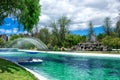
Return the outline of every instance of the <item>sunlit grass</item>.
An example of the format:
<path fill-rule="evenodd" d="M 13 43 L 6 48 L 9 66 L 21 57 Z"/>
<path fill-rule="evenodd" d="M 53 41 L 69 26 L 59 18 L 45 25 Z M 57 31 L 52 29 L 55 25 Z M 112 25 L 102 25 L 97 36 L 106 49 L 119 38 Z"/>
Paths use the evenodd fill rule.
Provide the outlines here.
<path fill-rule="evenodd" d="M 36 80 L 36 79 L 33 74 L 32 74 L 24 69 L 13 63 L 12 63 L 9 61 L 2 59 L 0 59 L 0 80 Z"/>

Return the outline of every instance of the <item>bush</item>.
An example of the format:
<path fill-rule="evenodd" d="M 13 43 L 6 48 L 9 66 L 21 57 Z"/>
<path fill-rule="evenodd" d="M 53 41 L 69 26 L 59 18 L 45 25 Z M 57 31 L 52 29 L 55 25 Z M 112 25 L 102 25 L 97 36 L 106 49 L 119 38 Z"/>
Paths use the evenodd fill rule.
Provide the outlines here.
<path fill-rule="evenodd" d="M 60 50 L 58 46 L 54 46 L 53 49 L 55 51 L 59 51 Z"/>

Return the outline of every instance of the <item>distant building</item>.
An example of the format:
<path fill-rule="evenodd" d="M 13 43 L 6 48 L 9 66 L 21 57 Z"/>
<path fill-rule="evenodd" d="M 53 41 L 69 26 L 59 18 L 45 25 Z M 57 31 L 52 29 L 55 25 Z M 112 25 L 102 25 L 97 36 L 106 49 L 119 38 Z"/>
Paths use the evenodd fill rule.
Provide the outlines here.
<path fill-rule="evenodd" d="M 8 41 L 8 36 L 5 34 L 1 34 L 0 37 L 1 38 L 5 41 Z"/>

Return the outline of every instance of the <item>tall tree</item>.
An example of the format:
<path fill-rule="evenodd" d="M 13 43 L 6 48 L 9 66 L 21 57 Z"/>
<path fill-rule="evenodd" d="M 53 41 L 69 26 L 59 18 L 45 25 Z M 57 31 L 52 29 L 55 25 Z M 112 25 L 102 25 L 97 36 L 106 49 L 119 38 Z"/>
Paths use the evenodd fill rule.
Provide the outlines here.
<path fill-rule="evenodd" d="M 24 29 L 30 31 L 33 27 L 39 20 L 40 10 L 39 0 L 14 0 L 16 1 L 12 0 L 0 0 L 0 24 L 3 24 L 4 20 L 4 18 L 8 17 L 12 17 L 13 19 L 13 17 L 19 21 L 19 23 L 24 25 Z"/>
<path fill-rule="evenodd" d="M 106 35 L 110 36 L 112 31 L 111 25 L 111 21 L 109 17 L 106 17 L 104 21 L 104 23 L 103 28 Z"/>
<path fill-rule="evenodd" d="M 118 37 L 120 38 L 120 17 L 118 21 L 117 20 L 115 31 Z"/>
<path fill-rule="evenodd" d="M 50 41 L 49 42 L 50 38 L 50 33 L 47 28 L 44 28 L 40 29 L 40 30 L 38 34 L 38 38 L 42 41 L 47 45 Z"/>
<path fill-rule="evenodd" d="M 1 37 L 0 39 L 0 48 L 3 48 L 5 44 L 5 42 Z"/>
<path fill-rule="evenodd" d="M 71 20 L 66 17 L 62 16 L 64 17 L 62 17 L 55 22 L 52 22 L 50 26 L 52 27 L 52 32 L 54 39 L 55 40 L 56 40 L 58 46 L 61 46 L 59 47 L 63 46 L 64 41 L 65 39 L 65 35 L 68 31 L 68 25 L 70 24 Z M 55 42 L 54 41 L 54 43 L 55 43 Z"/>
<path fill-rule="evenodd" d="M 60 37 L 61 41 L 64 41 L 65 39 L 65 35 L 68 31 L 68 25 L 70 24 L 71 20 L 64 16 L 63 16 L 58 20 L 59 28 L 60 26 L 60 30 L 59 34 L 60 32 Z"/>
<path fill-rule="evenodd" d="M 59 31 L 59 27 L 58 29 L 57 25 L 56 21 L 55 21 L 51 23 L 50 26 L 52 29 L 51 41 L 51 45 L 55 46 L 53 45 L 59 45 L 60 43 Z"/>

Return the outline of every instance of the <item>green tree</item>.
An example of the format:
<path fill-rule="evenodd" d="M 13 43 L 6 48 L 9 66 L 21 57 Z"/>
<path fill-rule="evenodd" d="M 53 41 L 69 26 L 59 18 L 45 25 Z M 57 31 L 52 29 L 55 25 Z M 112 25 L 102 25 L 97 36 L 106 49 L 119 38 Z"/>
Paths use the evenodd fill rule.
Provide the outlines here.
<path fill-rule="evenodd" d="M 39 20 L 40 10 L 39 0 L 15 0 L 17 1 L 11 0 L 1 0 L 0 3 L 0 23 L 3 24 L 4 20 L 4 18 L 8 17 L 12 17 L 13 19 L 13 17 L 19 21 L 19 23 L 24 25 L 24 29 L 30 31 L 33 27 L 34 25 L 38 23 Z"/>
<path fill-rule="evenodd" d="M 120 48 L 120 38 L 108 36 L 106 36 L 106 37 L 102 39 L 102 44 L 110 48 L 116 48 L 116 49 Z"/>
<path fill-rule="evenodd" d="M 51 28 L 52 26 L 52 32 L 51 39 L 51 43 L 54 47 L 54 45 L 59 45 L 60 43 L 60 38 L 59 29 L 56 22 L 52 22 L 50 25 Z"/>
<path fill-rule="evenodd" d="M 44 28 L 40 29 L 40 30 L 38 34 L 38 38 L 42 41 L 47 45 L 50 41 L 50 33 L 47 28 Z"/>
<path fill-rule="evenodd" d="M 0 39 L 0 48 L 3 48 L 5 44 L 5 42 L 1 37 Z"/>
<path fill-rule="evenodd" d="M 105 34 L 101 33 L 97 35 L 97 39 L 100 43 L 102 40 L 106 35 L 107 34 Z"/>
<path fill-rule="evenodd" d="M 24 37 L 25 36 L 21 35 L 13 34 L 15 35 L 11 35 L 9 40 L 12 41 L 18 38 Z"/>
<path fill-rule="evenodd" d="M 65 36 L 64 47 L 72 48 L 71 47 L 78 44 L 79 43 L 85 42 L 86 41 L 86 37 L 84 36 L 77 35 L 73 34 L 68 34 Z"/>
<path fill-rule="evenodd" d="M 113 43 L 111 42 L 112 38 L 111 36 L 106 36 L 106 37 L 101 40 L 103 41 L 101 41 L 103 45 L 109 48 L 109 49 L 113 47 Z"/>
<path fill-rule="evenodd" d="M 60 39 L 62 43 L 65 39 L 65 35 L 68 31 L 68 25 L 70 24 L 71 20 L 64 16 L 62 16 L 58 21 L 58 22 L 60 29 L 59 33 L 60 35 Z"/>
<path fill-rule="evenodd" d="M 115 32 L 120 39 L 120 19 L 119 19 L 116 24 L 115 31 Z"/>
<path fill-rule="evenodd" d="M 51 41 L 55 41 L 53 43 L 60 47 L 63 46 L 64 46 L 65 37 L 66 33 L 70 32 L 68 30 L 68 25 L 70 24 L 71 20 L 66 17 L 61 17 L 61 18 L 54 22 L 52 22 L 50 26 L 52 27 L 52 38 L 53 40 Z"/>
<path fill-rule="evenodd" d="M 119 38 L 115 37 L 117 38 L 113 38 L 111 42 L 112 47 L 118 49 L 120 48 L 120 38 Z"/>
<path fill-rule="evenodd" d="M 104 21 L 104 23 L 103 28 L 106 35 L 110 36 L 112 31 L 111 25 L 111 21 L 109 17 L 106 17 Z"/>

